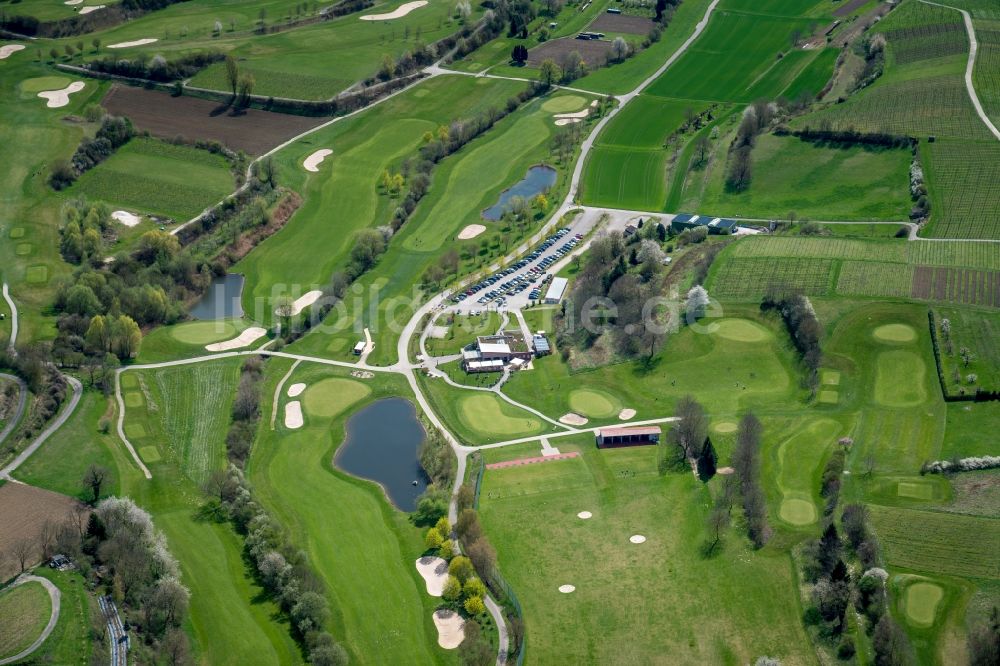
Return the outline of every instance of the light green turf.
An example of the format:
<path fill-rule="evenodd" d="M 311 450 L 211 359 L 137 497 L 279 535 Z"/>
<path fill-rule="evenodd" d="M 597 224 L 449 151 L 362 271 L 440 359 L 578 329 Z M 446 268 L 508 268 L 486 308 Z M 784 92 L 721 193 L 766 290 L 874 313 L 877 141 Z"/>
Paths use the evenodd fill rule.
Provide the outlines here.
<path fill-rule="evenodd" d="M 780 504 L 779 515 L 785 522 L 798 527 L 810 525 L 816 521 L 817 514 L 815 506 L 811 500 L 788 496 L 786 496 Z"/>
<path fill-rule="evenodd" d="M 778 488 L 782 496 L 779 513 L 782 520 L 796 527 L 800 527 L 812 524 L 818 516 L 817 504 L 820 499 L 816 493 L 815 479 L 827 451 L 834 445 L 842 427 L 837 420 L 830 418 L 807 419 L 788 422 L 786 429 L 777 430 L 784 438 L 776 448 L 768 448 L 769 455 L 773 452 L 776 467 Z M 766 434 L 775 432 L 774 424 L 767 422 Z"/>
<path fill-rule="evenodd" d="M 341 413 L 353 404 L 367 397 L 371 391 L 368 385 L 357 381 L 339 378 L 327 378 L 307 387 L 302 397 L 305 410 L 310 415 L 322 417 L 331 417 Z"/>
<path fill-rule="evenodd" d="M 818 393 L 818 402 L 825 404 L 837 404 L 839 401 L 839 393 L 835 390 L 823 390 Z"/>
<path fill-rule="evenodd" d="M 606 392 L 594 389 L 578 389 L 570 392 L 569 397 L 569 405 L 573 411 L 586 417 L 600 419 L 615 416 L 621 409 L 621 402 Z"/>
<path fill-rule="evenodd" d="M 27 582 L 13 589 L 0 592 L 0 658 L 9 657 L 28 647 L 41 634 L 53 610 L 44 586 L 36 582 Z"/>
<path fill-rule="evenodd" d="M 197 321 L 176 325 L 170 329 L 172 338 L 180 342 L 190 345 L 203 345 L 232 338 L 237 335 L 237 329 L 233 322 L 226 320 L 214 320 L 212 321 Z"/>
<path fill-rule="evenodd" d="M 904 606 L 907 618 L 912 624 L 922 627 L 928 627 L 934 624 L 937 607 L 944 594 L 943 589 L 938 585 L 927 582 L 916 582 L 907 586 L 905 595 Z"/>
<path fill-rule="evenodd" d="M 915 499 L 928 500 L 933 498 L 934 494 L 934 486 L 930 484 L 912 481 L 900 481 L 897 485 L 897 494 L 901 497 L 905 497 Z"/>
<path fill-rule="evenodd" d="M 877 359 L 874 398 L 879 404 L 889 407 L 910 407 L 918 405 L 926 400 L 925 379 L 926 367 L 922 358 L 915 352 L 903 350 L 893 350 L 879 353 Z"/>
<path fill-rule="evenodd" d="M 517 410 L 490 393 L 477 392 L 462 398 L 459 407 L 459 413 L 463 421 L 469 428 L 483 432 L 512 436 L 531 434 L 541 426 L 540 420 L 536 417 L 527 413 L 519 414 Z"/>
<path fill-rule="evenodd" d="M 565 96 L 555 97 L 544 102 L 541 107 L 543 111 L 555 114 L 556 113 L 574 112 L 583 109 L 589 102 L 588 98 L 578 95 L 563 95 Z"/>
<path fill-rule="evenodd" d="M 151 445 L 140 447 L 138 451 L 144 462 L 151 463 L 159 462 L 162 457 L 155 445 Z"/>
<path fill-rule="evenodd" d="M 902 324 L 888 324 L 877 327 L 873 332 L 873 336 L 878 340 L 882 342 L 899 343 L 906 343 L 913 342 L 916 338 L 916 332 L 912 327 Z"/>
<path fill-rule="evenodd" d="M 131 391 L 129 392 L 125 392 L 123 398 L 127 408 L 135 408 L 143 406 L 144 402 L 143 393 L 136 391 Z"/>
<path fill-rule="evenodd" d="M 824 369 L 820 373 L 820 384 L 827 386 L 836 386 L 840 385 L 841 375 L 840 371 Z"/>
<path fill-rule="evenodd" d="M 712 425 L 712 430 L 721 434 L 727 434 L 735 432 L 738 428 L 738 424 L 731 421 L 722 421 Z"/>
<path fill-rule="evenodd" d="M 28 79 L 20 82 L 19 87 L 23 95 L 34 97 L 40 92 L 65 89 L 70 83 L 71 79 L 61 76 L 45 76 Z"/>
<path fill-rule="evenodd" d="M 745 319 L 726 318 L 713 323 L 712 333 L 719 337 L 730 340 L 753 343 L 762 342 L 772 339 L 773 335 L 766 328 L 755 322 Z"/>

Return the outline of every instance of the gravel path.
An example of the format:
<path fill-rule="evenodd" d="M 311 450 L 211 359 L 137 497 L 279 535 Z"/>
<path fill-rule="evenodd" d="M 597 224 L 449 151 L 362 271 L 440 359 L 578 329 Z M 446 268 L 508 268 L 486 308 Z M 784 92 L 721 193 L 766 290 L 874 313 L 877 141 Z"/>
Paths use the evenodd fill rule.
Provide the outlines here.
<path fill-rule="evenodd" d="M 16 376 L 4 373 L 0 373 L 0 378 L 6 379 L 17 383 L 19 387 L 19 399 L 18 406 L 14 414 L 8 421 L 2 432 L 0 432 L 0 444 L 6 439 L 16 426 L 23 414 L 27 403 L 28 388 L 25 382 L 20 378 Z"/>

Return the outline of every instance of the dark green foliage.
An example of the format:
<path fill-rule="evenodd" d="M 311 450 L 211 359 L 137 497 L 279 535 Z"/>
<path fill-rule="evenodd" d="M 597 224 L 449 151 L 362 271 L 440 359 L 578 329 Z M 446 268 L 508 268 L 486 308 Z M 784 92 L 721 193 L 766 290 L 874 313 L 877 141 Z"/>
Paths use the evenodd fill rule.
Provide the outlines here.
<path fill-rule="evenodd" d="M 223 60 L 225 55 L 218 51 L 208 51 L 180 56 L 174 59 L 167 60 L 159 56 L 150 59 L 144 55 L 131 59 L 122 59 L 112 55 L 88 63 L 88 68 L 94 71 L 119 76 L 163 82 L 177 81 L 191 78 L 201 70 L 216 62 Z"/>
<path fill-rule="evenodd" d="M 717 455 L 710 438 L 706 438 L 697 461 L 697 467 L 699 479 L 703 482 L 706 482 L 716 475 Z"/>

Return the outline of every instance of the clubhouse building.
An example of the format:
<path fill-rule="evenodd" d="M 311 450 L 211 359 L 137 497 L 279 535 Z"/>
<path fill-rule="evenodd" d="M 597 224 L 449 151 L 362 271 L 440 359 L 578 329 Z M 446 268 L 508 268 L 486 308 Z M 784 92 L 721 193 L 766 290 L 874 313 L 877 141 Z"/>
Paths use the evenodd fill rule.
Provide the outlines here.
<path fill-rule="evenodd" d="M 511 364 L 518 367 L 522 366 L 531 360 L 533 355 L 531 349 L 520 333 L 504 332 L 497 335 L 485 336 L 479 336 L 474 344 L 462 350 L 462 359 L 463 367 L 467 373 L 492 372 L 502 372 L 507 365 Z"/>
<path fill-rule="evenodd" d="M 609 427 L 597 429 L 596 442 L 598 448 L 609 448 L 658 444 L 661 434 L 661 428 L 655 424 L 651 426 Z"/>

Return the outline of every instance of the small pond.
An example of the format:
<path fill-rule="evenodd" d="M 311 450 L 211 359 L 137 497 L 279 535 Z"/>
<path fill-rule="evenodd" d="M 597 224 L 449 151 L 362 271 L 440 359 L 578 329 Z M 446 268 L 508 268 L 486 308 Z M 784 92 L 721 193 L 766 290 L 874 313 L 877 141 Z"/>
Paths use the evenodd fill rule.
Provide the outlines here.
<path fill-rule="evenodd" d="M 417 418 L 413 404 L 404 398 L 387 398 L 372 403 L 351 417 L 346 426 L 347 435 L 344 443 L 338 450 L 334 462 L 337 468 L 354 476 L 374 481 L 382 486 L 391 503 L 397 508 L 406 512 L 415 511 L 417 498 L 427 488 L 428 480 L 418 461 L 419 448 L 425 437 L 425 431 Z"/>
<path fill-rule="evenodd" d="M 502 192 L 497 203 L 482 212 L 482 217 L 495 221 L 500 219 L 507 208 L 509 202 L 513 197 L 518 196 L 529 200 L 538 194 L 543 192 L 556 183 L 557 173 L 555 169 L 542 165 L 537 165 L 530 168 L 524 178 L 510 188 Z"/>
<path fill-rule="evenodd" d="M 244 283 L 244 276 L 240 274 L 227 274 L 227 275 L 213 279 L 208 289 L 202 298 L 191 310 L 189 314 L 193 319 L 206 320 L 240 318 L 243 314 L 241 299 Z"/>

